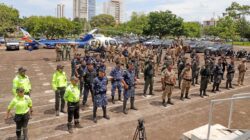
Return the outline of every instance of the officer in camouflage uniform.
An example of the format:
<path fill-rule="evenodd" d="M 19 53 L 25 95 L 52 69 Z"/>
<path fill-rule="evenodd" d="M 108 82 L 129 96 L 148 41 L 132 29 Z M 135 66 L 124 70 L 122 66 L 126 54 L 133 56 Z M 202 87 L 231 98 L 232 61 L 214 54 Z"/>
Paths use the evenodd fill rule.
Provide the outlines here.
<path fill-rule="evenodd" d="M 222 80 L 224 80 L 224 75 L 227 65 L 228 64 L 225 56 L 223 56 L 221 57 L 222 63 L 222 72 L 223 70 Z"/>
<path fill-rule="evenodd" d="M 226 77 L 227 75 L 226 87 L 227 89 L 232 88 L 234 87 L 232 87 L 232 83 L 234 76 L 235 70 L 234 61 L 232 58 L 230 64 L 227 65 L 227 73 Z"/>
<path fill-rule="evenodd" d="M 131 107 L 130 108 L 134 110 L 137 110 L 137 107 L 136 109 L 134 105 L 135 99 L 135 85 L 136 79 L 134 67 L 134 62 L 130 61 L 128 63 L 127 70 L 125 70 L 123 74 L 123 78 L 125 82 L 128 86 L 128 88 L 124 90 L 124 94 L 123 107 L 123 113 L 126 114 L 127 114 L 126 106 L 127 102 L 128 99 L 130 98 Z"/>
<path fill-rule="evenodd" d="M 71 49 L 72 45 L 66 45 L 66 49 L 65 47 L 66 51 L 65 60 L 68 60 L 66 59 L 71 60 Z"/>
<path fill-rule="evenodd" d="M 214 71 L 215 65 L 215 60 L 217 60 L 213 57 L 212 57 L 209 65 L 210 67 L 209 66 L 210 72 L 210 82 L 213 82 L 214 76 L 213 69 Z"/>
<path fill-rule="evenodd" d="M 199 66 L 199 62 L 197 58 L 198 57 L 196 57 L 192 59 L 192 85 L 195 86 L 195 84 L 198 84 L 198 79 L 200 67 Z"/>
<path fill-rule="evenodd" d="M 213 87 L 212 92 L 216 93 L 216 91 L 220 91 L 219 88 L 222 78 L 223 73 L 222 68 L 222 60 L 220 59 L 218 59 L 218 63 L 215 67 L 213 71 L 214 77 L 213 83 Z"/>
<path fill-rule="evenodd" d="M 186 58 L 184 57 L 180 57 L 177 63 L 178 75 L 178 83 L 179 89 L 181 84 L 181 79 L 182 79 L 180 75 L 181 75 L 182 71 L 185 67 L 186 63 Z"/>
<path fill-rule="evenodd" d="M 182 71 L 180 76 L 182 79 L 181 95 L 180 99 L 183 101 L 184 100 L 183 96 L 184 98 L 184 91 L 185 93 L 185 97 L 186 99 L 190 99 L 189 95 L 190 85 L 191 87 L 192 76 L 192 72 L 190 63 L 187 63 L 186 66 Z"/>
<path fill-rule="evenodd" d="M 116 63 L 116 67 L 111 70 L 110 75 L 112 77 L 111 80 L 112 87 L 111 89 L 112 103 L 115 104 L 114 95 L 115 97 L 115 91 L 117 87 L 118 89 L 118 100 L 122 101 L 121 100 L 122 86 L 123 85 L 121 84 L 126 85 L 125 81 L 123 79 L 123 71 L 121 67 L 121 64 L 119 60 L 117 60 Z"/>
<path fill-rule="evenodd" d="M 149 95 L 154 95 L 153 92 L 153 87 L 154 79 L 153 81 L 154 73 L 154 66 L 152 60 L 152 59 L 148 60 L 147 60 L 145 64 L 144 75 L 144 79 L 145 83 L 144 86 L 144 90 L 143 94 L 146 98 L 146 94 L 148 87 L 149 86 L 150 86 L 149 91 Z"/>
<path fill-rule="evenodd" d="M 200 95 L 203 99 L 204 96 L 209 96 L 206 94 L 206 90 L 209 82 L 210 72 L 211 74 L 209 64 L 211 62 L 207 61 L 206 60 L 204 67 L 203 65 L 200 71 L 201 78 L 200 87 Z"/>
<path fill-rule="evenodd" d="M 92 87 L 94 89 L 92 89 L 94 93 L 94 99 L 93 116 L 93 120 L 96 124 L 97 123 L 96 112 L 97 114 L 97 109 L 98 107 L 102 107 L 103 113 L 103 117 L 108 120 L 111 118 L 107 115 L 107 107 L 106 107 L 108 103 L 106 94 L 107 92 L 107 88 L 108 80 L 106 76 L 105 75 L 105 70 L 103 69 L 99 69 L 98 75 L 99 76 L 94 79 Z"/>
<path fill-rule="evenodd" d="M 247 70 L 246 61 L 247 60 L 243 59 L 241 64 L 238 65 L 239 76 L 238 79 L 238 86 L 243 85 L 245 74 L 248 69 Z"/>
<path fill-rule="evenodd" d="M 170 56 L 167 52 L 164 58 L 164 66 L 167 67 L 168 67 L 168 66 L 173 64 L 172 61 L 171 54 Z"/>

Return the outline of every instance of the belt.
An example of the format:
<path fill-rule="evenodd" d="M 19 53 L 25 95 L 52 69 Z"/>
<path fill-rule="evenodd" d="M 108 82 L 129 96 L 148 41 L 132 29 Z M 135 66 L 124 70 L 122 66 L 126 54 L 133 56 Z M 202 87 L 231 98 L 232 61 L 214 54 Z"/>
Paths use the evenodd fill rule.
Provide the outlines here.
<path fill-rule="evenodd" d="M 29 112 L 22 114 L 14 114 L 17 116 L 23 116 L 28 115 Z"/>
<path fill-rule="evenodd" d="M 103 92 L 96 92 L 95 91 L 96 95 L 102 94 L 106 94 L 106 91 L 101 91 Z"/>
<path fill-rule="evenodd" d="M 76 105 L 80 102 L 79 101 L 77 102 L 68 102 L 68 105 Z"/>
<path fill-rule="evenodd" d="M 174 84 L 165 83 L 165 84 L 170 86 L 174 86 Z"/>
<path fill-rule="evenodd" d="M 182 78 L 187 81 L 193 81 L 190 79 L 188 79 Z"/>

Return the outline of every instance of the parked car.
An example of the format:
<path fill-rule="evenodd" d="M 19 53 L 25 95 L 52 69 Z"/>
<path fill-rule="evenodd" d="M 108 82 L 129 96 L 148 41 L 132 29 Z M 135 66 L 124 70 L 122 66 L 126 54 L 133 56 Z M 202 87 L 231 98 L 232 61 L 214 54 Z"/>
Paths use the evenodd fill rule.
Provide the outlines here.
<path fill-rule="evenodd" d="M 20 48 L 20 44 L 19 40 L 13 39 L 9 39 L 11 40 L 7 40 L 6 43 L 6 50 L 19 50 Z"/>
<path fill-rule="evenodd" d="M 4 37 L 0 37 L 0 44 L 5 44 L 5 38 Z"/>

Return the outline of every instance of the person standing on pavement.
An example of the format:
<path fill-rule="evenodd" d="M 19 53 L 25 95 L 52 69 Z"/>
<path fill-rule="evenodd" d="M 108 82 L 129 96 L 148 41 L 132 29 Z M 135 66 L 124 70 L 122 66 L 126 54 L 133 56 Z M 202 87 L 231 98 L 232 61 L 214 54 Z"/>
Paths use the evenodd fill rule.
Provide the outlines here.
<path fill-rule="evenodd" d="M 227 75 L 226 88 L 229 89 L 234 87 L 232 87 L 232 83 L 234 76 L 235 70 L 234 61 L 232 57 L 230 64 L 227 64 L 227 73 L 226 77 Z"/>
<path fill-rule="evenodd" d="M 71 84 L 67 86 L 64 96 L 64 100 L 67 102 L 68 110 L 68 125 L 67 123 L 69 133 L 73 133 L 72 122 L 74 118 L 74 123 L 76 128 L 82 128 L 81 124 L 80 126 L 80 120 L 79 122 L 80 115 L 79 111 L 80 107 L 79 103 L 80 99 L 80 91 L 78 85 L 78 78 L 74 77 L 72 77 L 71 80 Z"/>
<path fill-rule="evenodd" d="M 149 95 L 154 95 L 153 92 L 154 76 L 155 75 L 154 72 L 154 65 L 152 61 L 153 61 L 150 57 L 150 60 L 148 60 L 145 62 L 144 75 L 144 79 L 145 83 L 144 86 L 144 90 L 143 94 L 146 98 L 146 95 L 148 87 L 149 87 Z"/>
<path fill-rule="evenodd" d="M 62 51 L 63 53 L 61 44 L 57 43 L 59 44 L 56 44 L 55 49 L 56 47 L 56 61 L 61 61 L 62 55 Z"/>
<path fill-rule="evenodd" d="M 181 94 L 180 100 L 182 100 L 183 102 L 184 98 L 184 91 L 185 93 L 185 97 L 186 99 L 190 99 L 189 94 L 189 92 L 192 80 L 192 72 L 190 63 L 187 63 L 186 66 L 182 71 L 181 75 L 180 75 L 182 79 Z"/>
<path fill-rule="evenodd" d="M 135 100 L 135 87 L 136 77 L 134 67 L 134 62 L 130 61 L 129 61 L 127 66 L 127 70 L 125 70 L 123 74 L 123 78 L 126 83 L 128 86 L 128 87 L 124 89 L 124 93 L 123 108 L 123 113 L 126 114 L 128 113 L 126 109 L 127 101 L 130 97 L 130 105 L 131 103 L 130 109 L 137 110 L 137 109 L 134 104 Z"/>
<path fill-rule="evenodd" d="M 30 118 L 30 114 L 31 116 L 33 111 L 32 108 L 32 101 L 30 97 L 26 95 L 24 95 L 25 90 L 22 88 L 18 87 L 16 90 L 17 95 L 12 99 L 8 107 L 8 108 L 5 119 L 7 120 L 8 119 L 10 115 L 10 111 L 14 108 L 15 108 L 15 115 L 14 120 L 16 124 L 16 132 L 17 140 L 21 140 L 21 132 L 23 129 L 24 140 L 28 140 L 28 122 Z"/>
<path fill-rule="evenodd" d="M 241 63 L 241 64 L 238 65 L 239 76 L 238 79 L 238 86 L 243 85 L 245 84 L 243 84 L 246 71 L 248 70 L 246 65 L 246 61 L 244 58 Z"/>
<path fill-rule="evenodd" d="M 209 63 L 211 63 L 207 60 L 206 62 L 205 60 L 205 65 L 201 67 L 200 73 L 201 77 L 200 88 L 200 95 L 203 99 L 204 96 L 209 96 L 206 94 L 206 90 L 209 82 L 210 72 L 211 74 L 210 69 Z"/>
<path fill-rule="evenodd" d="M 166 107 L 168 103 L 169 104 L 173 105 L 174 104 L 171 100 L 172 93 L 174 89 L 174 85 L 176 84 L 176 78 L 175 73 L 173 69 L 173 65 L 169 65 L 162 73 L 162 79 L 161 77 L 162 87 L 163 93 L 162 97 L 163 101 L 162 103 L 164 107 Z M 168 96 L 168 100 L 166 103 L 165 99 L 166 101 L 166 96 Z"/>
<path fill-rule="evenodd" d="M 52 80 L 52 87 L 55 92 L 55 106 L 56 116 L 59 116 L 59 105 L 61 101 L 61 105 L 60 112 L 65 113 L 67 112 L 64 111 L 65 103 L 64 96 L 67 84 L 67 77 L 65 72 L 63 71 L 64 67 L 65 66 L 63 66 L 59 64 L 58 66 L 57 64 L 57 68 L 56 71 L 53 75 Z"/>
<path fill-rule="evenodd" d="M 24 67 L 20 67 L 18 70 L 18 73 L 13 80 L 13 86 L 12 91 L 14 96 L 16 96 L 17 95 L 16 90 L 17 92 L 17 88 L 23 88 L 24 90 L 24 94 L 30 96 L 31 90 L 31 83 L 28 76 L 26 75 L 26 71 L 27 71 Z"/>
<path fill-rule="evenodd" d="M 66 47 L 65 50 L 66 48 L 65 60 L 71 60 L 71 47 L 74 45 L 68 45 L 70 44 L 66 45 Z"/>
<path fill-rule="evenodd" d="M 91 93 L 92 101 L 93 103 L 94 101 L 94 97 L 92 87 L 93 81 L 97 76 L 96 70 L 94 69 L 93 62 L 89 61 L 87 62 L 87 66 L 84 70 L 83 75 L 84 86 L 83 97 L 83 106 L 85 106 L 86 105 L 89 93 L 89 92 Z"/>
<path fill-rule="evenodd" d="M 93 113 L 93 120 L 96 124 L 97 122 L 97 117 L 96 112 L 97 114 L 97 109 L 98 107 L 102 107 L 103 113 L 103 117 L 108 120 L 111 118 L 107 115 L 107 107 L 108 103 L 106 94 L 107 92 L 107 88 L 108 80 L 106 76 L 105 75 L 105 71 L 104 69 L 100 69 L 98 73 L 98 77 L 95 78 L 93 82 L 92 89 L 94 94 Z"/>
<path fill-rule="evenodd" d="M 111 78 L 111 82 L 112 86 L 111 89 L 112 103 L 115 104 L 115 99 L 114 101 L 115 93 L 116 88 L 118 88 L 118 100 L 122 101 L 121 100 L 121 95 L 122 91 L 123 87 L 122 89 L 122 84 L 125 85 L 126 85 L 125 81 L 123 79 L 123 71 L 121 67 L 121 64 L 119 60 L 116 60 L 116 67 L 111 70 L 110 74 Z"/>
<path fill-rule="evenodd" d="M 76 69 L 76 65 L 79 65 L 81 61 L 81 54 L 74 54 L 74 57 L 71 62 L 71 77 L 75 76 Z"/>
<path fill-rule="evenodd" d="M 213 71 L 214 77 L 213 83 L 213 87 L 212 92 L 216 93 L 216 91 L 220 91 L 219 92 L 221 91 L 219 89 L 222 78 L 223 73 L 222 68 L 223 70 L 222 65 L 222 60 L 220 59 L 218 59 L 218 63 L 215 67 Z"/>
<path fill-rule="evenodd" d="M 180 57 L 178 61 L 177 62 L 178 77 L 178 87 L 181 88 L 181 80 L 182 82 L 181 74 L 184 68 L 185 68 L 186 62 L 186 58 L 184 57 Z"/>
<path fill-rule="evenodd" d="M 199 64 L 199 59 L 197 54 L 192 60 L 192 85 L 195 86 L 195 84 L 198 84 L 198 78 L 200 69 Z"/>

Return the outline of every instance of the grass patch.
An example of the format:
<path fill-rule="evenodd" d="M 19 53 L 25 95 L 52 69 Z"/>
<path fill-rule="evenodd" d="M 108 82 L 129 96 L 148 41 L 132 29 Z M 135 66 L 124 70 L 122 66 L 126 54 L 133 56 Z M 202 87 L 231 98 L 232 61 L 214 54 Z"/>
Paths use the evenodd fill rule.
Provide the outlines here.
<path fill-rule="evenodd" d="M 249 46 L 250 48 L 250 42 L 233 42 L 234 45 L 243 46 Z M 227 42 L 227 44 L 232 44 L 232 42 Z"/>

